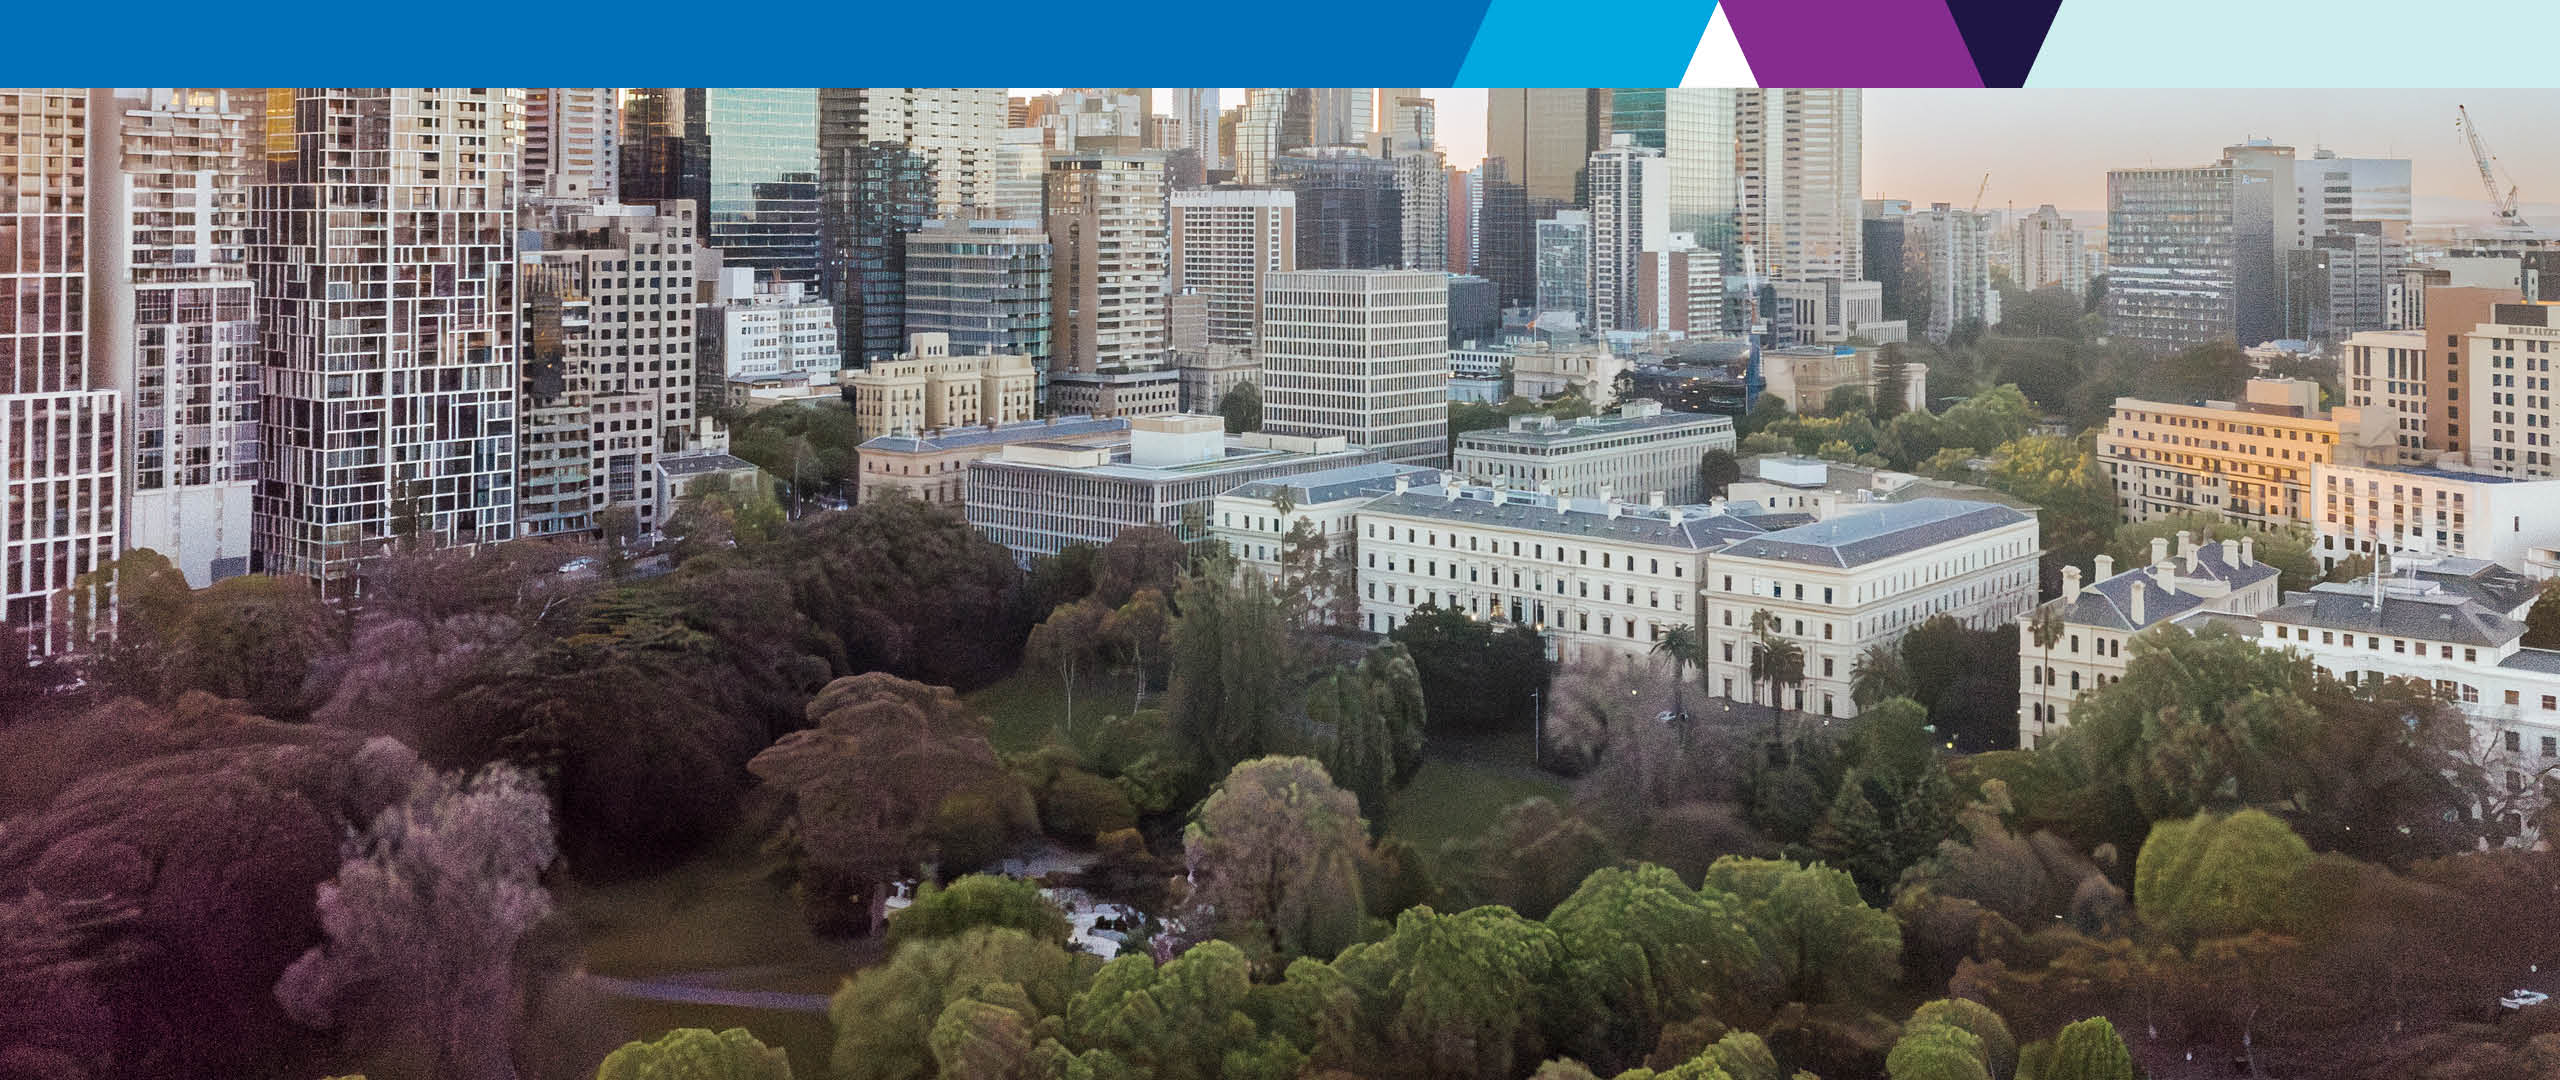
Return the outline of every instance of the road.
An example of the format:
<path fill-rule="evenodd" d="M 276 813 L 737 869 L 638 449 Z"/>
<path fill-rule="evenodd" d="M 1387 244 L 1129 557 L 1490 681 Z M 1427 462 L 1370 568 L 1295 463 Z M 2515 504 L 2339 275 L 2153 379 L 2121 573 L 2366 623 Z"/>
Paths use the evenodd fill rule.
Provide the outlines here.
<path fill-rule="evenodd" d="M 723 990 L 695 985 L 671 979 L 636 980 L 586 974 L 584 980 L 605 993 L 619 997 L 672 1002 L 818 1014 L 827 1013 L 829 995 L 770 991 Z"/>

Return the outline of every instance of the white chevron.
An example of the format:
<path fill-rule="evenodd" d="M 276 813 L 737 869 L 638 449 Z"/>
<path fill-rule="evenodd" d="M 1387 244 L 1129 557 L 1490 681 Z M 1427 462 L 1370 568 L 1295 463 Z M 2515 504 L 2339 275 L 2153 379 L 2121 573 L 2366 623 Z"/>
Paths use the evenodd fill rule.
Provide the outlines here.
<path fill-rule="evenodd" d="M 1684 87 L 1757 87 L 1757 81 L 1727 19 L 1725 6 L 1718 4 L 1707 25 L 1680 84 Z"/>

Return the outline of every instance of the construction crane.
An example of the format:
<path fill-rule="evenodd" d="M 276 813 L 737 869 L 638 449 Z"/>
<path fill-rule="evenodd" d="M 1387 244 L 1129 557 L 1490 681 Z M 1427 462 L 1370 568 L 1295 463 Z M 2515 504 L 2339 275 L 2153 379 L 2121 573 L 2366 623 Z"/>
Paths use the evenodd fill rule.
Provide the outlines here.
<path fill-rule="evenodd" d="M 1980 209 L 1982 197 L 1987 190 L 1988 181 L 1991 174 L 1987 170 L 1977 190 L 1976 196 L 1969 212 L 1978 214 Z"/>
<path fill-rule="evenodd" d="M 2501 227 L 2521 232 L 2529 232 L 2532 226 L 2521 216 L 2517 200 L 2517 189 L 2510 178 L 2504 191 L 2500 191 L 2499 176 L 2504 170 L 2479 133 L 2475 122 L 2469 117 L 2466 106 L 2457 105 L 2457 126 L 2466 139 L 2485 191 L 2495 211 L 2495 219 Z"/>

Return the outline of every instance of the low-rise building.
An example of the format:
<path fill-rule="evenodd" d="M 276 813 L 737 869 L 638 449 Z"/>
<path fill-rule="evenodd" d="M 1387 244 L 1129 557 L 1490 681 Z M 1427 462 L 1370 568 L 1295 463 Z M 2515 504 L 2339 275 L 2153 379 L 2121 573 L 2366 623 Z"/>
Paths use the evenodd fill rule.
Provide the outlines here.
<path fill-rule="evenodd" d="M 2154 538 L 2149 564 L 2116 573 L 2112 556 L 2098 555 L 2087 585 L 2078 566 L 2064 567 L 2061 594 L 2018 623 L 2020 687 L 2018 746 L 2035 749 L 2068 726 L 2072 708 L 2083 693 L 2121 680 L 2126 670 L 2125 648 L 2133 638 L 2156 626 L 2175 625 L 2192 628 L 2214 615 L 2251 617 L 2276 605 L 2279 599 L 2279 570 L 2256 558 L 2253 538 L 2199 544 L 2191 533 L 2181 531 L 2174 540 Z"/>
<path fill-rule="evenodd" d="M 2326 464 L 2353 465 L 2392 460 L 2398 451 L 2384 414 L 2344 405 L 2324 413 L 2319 408 L 2319 386 L 2306 380 L 2251 379 L 2241 402 L 2208 401 L 2188 404 L 2118 398 L 2108 425 L 2097 437 L 2097 457 L 2114 484 L 2117 503 L 2128 521 L 2141 522 L 2181 513 L 2217 514 L 2261 531 L 2313 525 L 2318 515 L 2311 484 L 2313 467 Z"/>
<path fill-rule="evenodd" d="M 1566 421 L 1539 413 L 1512 417 L 1506 428 L 1469 431 L 1457 436 L 1452 471 L 1471 482 L 1527 490 L 1546 490 L 1564 496 L 1594 496 L 1663 494 L 1671 504 L 1700 502 L 1699 463 L 1706 450 L 1735 448 L 1734 422 L 1727 416 L 1665 411 L 1657 401 L 1639 400 L 1626 403 L 1615 413 Z"/>
<path fill-rule="evenodd" d="M 1736 502 L 1754 502 L 1774 512 L 1805 513 L 1819 519 L 1866 504 L 1910 501 L 1923 498 L 1944 498 L 1995 503 L 2032 510 L 2032 504 L 1989 488 L 1906 473 L 1808 457 L 1775 454 L 1754 456 L 1740 461 L 1743 478 L 1729 485 L 1723 495 Z"/>
<path fill-rule="evenodd" d="M 1126 419 L 1083 416 L 1054 416 L 1043 419 L 882 435 L 864 441 L 857 449 L 858 499 L 866 502 L 894 490 L 923 501 L 956 507 L 965 505 L 969 463 L 997 454 L 1005 445 L 1030 442 L 1108 444 L 1126 441 L 1129 424 Z"/>
<path fill-rule="evenodd" d="M 1399 485 L 1434 484 L 1443 478 L 1438 470 L 1406 464 L 1384 462 L 1342 466 L 1278 479 L 1251 482 L 1221 494 L 1213 501 L 1212 533 L 1240 566 L 1248 567 L 1276 580 L 1291 532 L 1303 522 L 1328 554 L 1346 552 L 1355 535 L 1357 511 Z"/>
<path fill-rule="evenodd" d="M 1826 411 L 1830 393 L 1839 388 L 1856 388 L 1874 399 L 1881 372 L 1878 366 L 1881 350 L 1873 347 L 1839 345 L 1835 346 L 1798 346 L 1762 350 L 1764 393 L 1780 396 L 1798 415 L 1819 415 Z M 1928 402 L 1927 365 L 1916 361 L 1904 363 L 1901 406 L 1907 411 L 1926 411 Z"/>
<path fill-rule="evenodd" d="M 1357 511 L 1357 549 L 1363 630 L 1388 634 L 1425 606 L 1532 627 L 1546 637 L 1550 657 L 1568 664 L 1644 658 L 1665 631 L 1700 622 L 1697 590 L 1706 573 L 1709 552 L 1735 539 L 1763 533 L 1747 506 L 1682 507 L 1506 490 L 1456 482 L 1404 486 Z"/>
<path fill-rule="evenodd" d="M 1181 351 L 1173 354 L 1172 361 L 1178 380 L 1179 410 L 1191 413 L 1214 413 L 1227 393 L 1244 382 L 1259 383 L 1260 363 L 1249 346 L 1212 344 L 1199 351 Z"/>
<path fill-rule="evenodd" d="M 1134 371 L 1062 372 L 1052 374 L 1047 385 L 1047 411 L 1053 414 L 1075 414 L 1108 417 L 1132 417 L 1174 414 L 1180 409 L 1181 375 L 1176 369 L 1150 369 Z"/>
<path fill-rule="evenodd" d="M 1127 528 L 1152 526 L 1171 530 L 1187 544 L 1210 538 L 1211 502 L 1220 494 L 1247 483 L 1381 460 L 1377 451 L 1349 445 L 1340 437 L 1309 438 L 1256 433 L 1228 436 L 1221 417 L 1175 414 L 1129 418 L 1128 439 L 1111 446 L 1042 440 L 1006 443 L 997 454 L 970 463 L 965 498 L 969 522 L 1026 563 L 1078 543 L 1104 545 Z"/>
<path fill-rule="evenodd" d="M 659 456 L 650 466 L 653 508 L 652 516 L 662 529 L 669 521 L 682 500 L 706 483 L 743 494 L 763 482 L 761 470 L 754 464 L 721 451 L 697 450 Z"/>
<path fill-rule="evenodd" d="M 2326 569 L 2357 554 L 2371 559 L 2377 551 L 2415 550 L 2499 564 L 2541 578 L 2560 573 L 2560 479 L 2534 479 L 2448 467 L 2323 465 L 2313 468 L 2312 487 L 2318 510 L 2313 553 Z"/>
<path fill-rule="evenodd" d="M 947 332 L 927 332 L 911 335 L 909 351 L 891 360 L 879 360 L 844 380 L 853 388 L 858 438 L 867 440 L 881 435 L 1031 419 L 1035 411 L 1038 377 L 1030 357 L 1022 355 L 952 355 Z"/>
<path fill-rule="evenodd" d="M 1514 394 L 1536 400 L 1569 393 L 1596 404 L 1605 404 L 1615 397 L 1619 377 L 1633 366 L 1631 361 L 1612 352 L 1604 341 L 1571 335 L 1556 335 L 1511 343 L 1497 351 L 1507 356 Z"/>
<path fill-rule="evenodd" d="M 1729 699 L 1763 701 L 1771 688 L 1754 684 L 1750 664 L 1761 633 L 1795 642 L 1803 654 L 1803 679 L 1779 705 L 1828 717 L 1854 715 L 1849 683 L 1859 655 L 1870 646 L 1895 646 L 1911 628 L 1936 616 L 1949 616 L 1976 628 L 1992 628 L 2019 618 L 2034 603 L 2038 590 L 2040 535 L 2035 514 L 1998 503 L 1923 497 L 1907 502 L 1841 507 L 1822 520 L 1740 539 L 1712 553 L 1702 596 L 1704 667 L 1709 690 Z"/>
<path fill-rule="evenodd" d="M 793 397 L 821 396 L 811 388 L 824 388 L 824 396 L 833 396 L 837 373 L 842 369 L 842 354 L 832 305 L 814 295 L 806 284 L 780 281 L 756 282 L 749 267 L 721 267 L 713 274 L 714 299 L 699 324 L 703 337 L 700 362 L 709 374 L 728 384 L 727 394 L 733 407 L 751 407 Z"/>

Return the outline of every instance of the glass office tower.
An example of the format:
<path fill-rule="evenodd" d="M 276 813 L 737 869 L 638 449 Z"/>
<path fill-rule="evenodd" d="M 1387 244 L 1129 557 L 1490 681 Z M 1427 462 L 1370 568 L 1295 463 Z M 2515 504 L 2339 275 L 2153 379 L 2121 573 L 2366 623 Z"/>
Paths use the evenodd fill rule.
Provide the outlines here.
<path fill-rule="evenodd" d="M 687 88 L 682 169 L 683 196 L 696 200 L 704 216 L 704 245 L 720 250 L 724 266 L 753 268 L 759 279 L 819 284 L 821 223 L 819 193 L 818 96 L 816 88 Z"/>
<path fill-rule="evenodd" d="M 1724 252 L 1732 239 L 1738 192 L 1735 180 L 1734 97 L 1730 88 L 1617 88 L 1612 95 L 1611 133 L 1632 135 L 1636 145 L 1664 150 L 1669 178 L 1669 231 L 1691 233 L 1702 248 Z"/>

